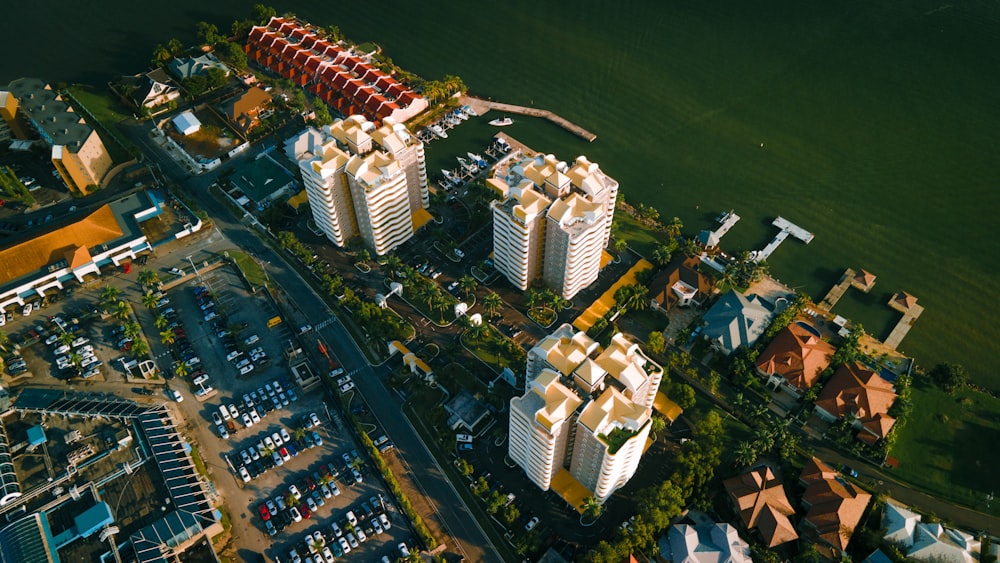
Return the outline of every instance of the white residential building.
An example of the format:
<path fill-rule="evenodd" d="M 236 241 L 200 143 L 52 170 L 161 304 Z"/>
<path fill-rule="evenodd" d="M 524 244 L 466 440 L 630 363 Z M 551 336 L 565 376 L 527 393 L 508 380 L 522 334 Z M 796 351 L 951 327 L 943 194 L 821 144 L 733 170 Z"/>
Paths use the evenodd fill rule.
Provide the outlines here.
<path fill-rule="evenodd" d="M 343 247 L 353 236 L 359 236 L 376 255 L 385 254 L 404 242 L 430 217 L 425 208 L 428 204 L 427 180 L 422 143 L 410 135 L 403 126 L 386 119 L 381 129 L 361 116 L 352 116 L 319 130 L 310 128 L 284 143 L 286 154 L 298 162 L 315 223 L 333 244 Z"/>
<path fill-rule="evenodd" d="M 922 516 L 906 507 L 890 499 L 885 505 L 883 526 L 886 530 L 885 539 L 901 546 L 907 558 L 922 561 L 930 561 L 948 563 L 973 563 L 979 560 L 979 554 L 981 550 L 981 543 L 972 533 L 946 527 L 939 523 L 922 523 Z"/>
<path fill-rule="evenodd" d="M 556 488 L 553 480 L 575 481 L 602 503 L 633 476 L 641 459 L 651 426 L 652 404 L 662 378 L 663 368 L 650 360 L 621 334 L 616 334 L 605 351 L 583 332 L 578 332 L 565 323 L 528 352 L 525 395 L 511 399 L 509 455 L 541 489 Z"/>
<path fill-rule="evenodd" d="M 595 281 L 599 273 L 602 252 L 608 243 L 619 184 L 583 156 L 578 157 L 572 166 L 558 160 L 552 155 L 538 155 L 512 165 L 504 180 L 494 179 L 489 184 L 501 194 L 501 199 L 493 203 L 494 221 L 494 261 L 498 270 L 513 284 L 522 290 L 527 289 L 534 280 L 541 278 L 549 286 L 568 299 Z"/>

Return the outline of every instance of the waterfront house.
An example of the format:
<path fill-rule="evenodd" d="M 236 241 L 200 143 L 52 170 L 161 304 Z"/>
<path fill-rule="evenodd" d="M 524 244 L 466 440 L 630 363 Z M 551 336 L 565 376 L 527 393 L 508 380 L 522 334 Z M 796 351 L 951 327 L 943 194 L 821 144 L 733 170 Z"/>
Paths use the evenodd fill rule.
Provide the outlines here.
<path fill-rule="evenodd" d="M 921 521 L 923 516 L 889 498 L 885 505 L 882 527 L 886 530 L 884 539 L 899 546 L 908 559 L 920 561 L 938 561 L 952 563 L 973 563 L 980 560 L 981 542 L 971 533 L 946 527 L 939 523 L 926 523 Z"/>
<path fill-rule="evenodd" d="M 767 379 L 767 385 L 783 389 L 795 397 L 799 397 L 816 383 L 821 373 L 827 368 L 834 353 L 835 348 L 805 327 L 797 323 L 793 323 L 779 332 L 765 350 L 759 355 L 756 365 L 759 374 Z"/>
<path fill-rule="evenodd" d="M 713 291 L 713 284 L 711 278 L 701 273 L 698 268 L 700 262 L 698 258 L 694 257 L 674 261 L 652 279 L 649 285 L 650 304 L 652 309 L 666 314 L 675 307 L 698 307 L 704 304 Z"/>
<path fill-rule="evenodd" d="M 704 337 L 709 340 L 714 348 L 728 355 L 741 346 L 752 347 L 770 324 L 773 316 L 773 309 L 771 304 L 757 295 L 746 296 L 736 291 L 730 291 L 722 296 L 708 311 L 704 317 Z"/>
<path fill-rule="evenodd" d="M 849 363 L 841 366 L 822 390 L 815 403 L 815 413 L 824 420 L 831 422 L 846 416 L 855 417 L 854 426 L 858 431 L 857 438 L 869 444 L 873 444 L 884 438 L 895 423 L 895 419 L 889 416 L 888 412 L 897 396 L 891 383 L 887 381 L 874 372 L 856 363 Z"/>
<path fill-rule="evenodd" d="M 122 94 L 134 104 L 139 109 L 150 109 L 180 98 L 181 94 L 178 88 L 161 67 L 149 72 L 133 76 L 123 77 L 120 84 Z"/>
<path fill-rule="evenodd" d="M 172 59 L 168 64 L 168 68 L 171 73 L 180 80 L 184 80 L 196 76 L 205 76 L 209 68 L 217 68 L 223 71 L 227 77 L 230 73 L 229 68 L 212 54 L 208 53 L 197 57 L 180 57 Z"/>
<path fill-rule="evenodd" d="M 816 536 L 818 549 L 834 560 L 845 554 L 847 546 L 871 499 L 871 495 L 857 488 L 846 480 L 827 464 L 814 457 L 805 466 L 800 476 L 800 482 L 805 488 L 802 498 L 802 504 L 807 512 L 802 521 L 803 536 Z"/>
<path fill-rule="evenodd" d="M 765 546 L 769 548 L 797 539 L 798 535 L 790 519 L 795 512 L 787 497 L 782 483 L 768 466 L 764 466 L 726 480 L 723 484 L 746 529 L 755 529 L 760 535 Z"/>

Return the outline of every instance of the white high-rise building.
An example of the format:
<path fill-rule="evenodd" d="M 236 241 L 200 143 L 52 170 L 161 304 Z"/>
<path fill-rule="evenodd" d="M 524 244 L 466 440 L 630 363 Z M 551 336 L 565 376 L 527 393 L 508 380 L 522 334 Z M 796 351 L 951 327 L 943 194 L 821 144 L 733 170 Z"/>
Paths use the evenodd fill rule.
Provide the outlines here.
<path fill-rule="evenodd" d="M 602 251 L 609 241 L 619 183 L 603 173 L 598 166 L 581 156 L 570 166 L 551 155 L 539 155 L 512 165 L 505 180 L 494 179 L 489 184 L 501 194 L 501 200 L 493 202 L 494 224 L 494 261 L 498 270 L 514 285 L 523 290 L 538 278 L 568 299 L 595 281 L 599 273 Z"/>
<path fill-rule="evenodd" d="M 288 157 L 298 161 L 315 223 L 334 244 L 344 247 L 353 236 L 360 236 L 368 248 L 378 255 L 387 253 L 410 238 L 418 226 L 426 221 L 428 197 L 423 145 L 406 131 L 405 127 L 387 118 L 380 129 L 361 116 L 352 116 L 319 130 L 310 128 L 284 143 Z"/>
<path fill-rule="evenodd" d="M 558 488 L 555 484 L 575 480 L 602 503 L 635 474 L 651 428 L 652 405 L 663 376 L 663 369 L 620 333 L 615 335 L 606 349 L 566 323 L 531 349 L 527 356 L 525 395 L 511 399 L 509 455 L 541 489 Z"/>

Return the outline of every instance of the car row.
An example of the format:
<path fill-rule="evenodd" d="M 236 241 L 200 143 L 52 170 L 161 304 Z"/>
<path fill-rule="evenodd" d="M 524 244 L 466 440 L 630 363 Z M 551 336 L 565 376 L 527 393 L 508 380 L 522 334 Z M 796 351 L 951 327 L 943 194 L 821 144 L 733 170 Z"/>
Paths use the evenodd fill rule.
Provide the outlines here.
<path fill-rule="evenodd" d="M 289 551 L 288 561 L 304 563 L 327 562 L 333 560 L 329 557 L 341 557 L 360 547 L 364 543 L 377 536 L 388 532 L 392 527 L 391 521 L 379 496 L 372 496 L 369 500 L 363 501 L 356 507 L 351 507 L 342 515 L 327 526 L 319 528 L 304 534 L 298 544 Z M 403 543 L 401 551 L 409 552 Z M 305 554 L 304 559 L 298 552 Z"/>
<path fill-rule="evenodd" d="M 285 491 L 261 502 L 256 509 L 269 535 L 274 535 L 295 523 L 310 519 L 322 507 L 333 498 L 342 495 L 335 481 L 338 474 L 332 464 L 320 464 L 320 469 L 292 484 L 288 485 Z M 273 435 L 264 439 L 275 440 Z"/>

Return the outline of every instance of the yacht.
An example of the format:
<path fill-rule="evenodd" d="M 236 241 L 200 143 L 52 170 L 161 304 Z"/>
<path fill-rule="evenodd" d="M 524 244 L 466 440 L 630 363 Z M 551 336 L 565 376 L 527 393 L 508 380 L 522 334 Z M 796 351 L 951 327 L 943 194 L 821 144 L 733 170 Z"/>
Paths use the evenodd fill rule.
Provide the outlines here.
<path fill-rule="evenodd" d="M 502 118 L 496 119 L 489 121 L 489 125 L 500 127 L 508 126 L 512 124 L 513 120 L 507 116 Z"/>
<path fill-rule="evenodd" d="M 484 169 L 487 167 L 487 163 L 483 157 L 477 154 L 472 153 L 467 151 L 467 155 L 471 161 L 477 165 L 480 169 Z"/>
<path fill-rule="evenodd" d="M 472 107 L 468 105 L 463 105 L 462 110 L 468 115 L 474 117 L 478 117 L 478 114 Z"/>
<path fill-rule="evenodd" d="M 460 108 L 456 108 L 452 113 L 452 115 L 463 121 L 468 119 L 469 116 Z"/>
<path fill-rule="evenodd" d="M 437 124 L 433 124 L 429 128 L 434 134 L 443 139 L 448 138 L 447 134 L 441 126 Z"/>
<path fill-rule="evenodd" d="M 450 170 L 442 169 L 441 172 L 445 178 L 447 180 L 453 184 L 457 185 L 460 181 L 460 178 L 451 171 Z"/>
<path fill-rule="evenodd" d="M 478 167 L 474 164 L 471 163 L 459 156 L 457 159 L 463 168 L 467 171 L 471 173 L 478 172 Z"/>

